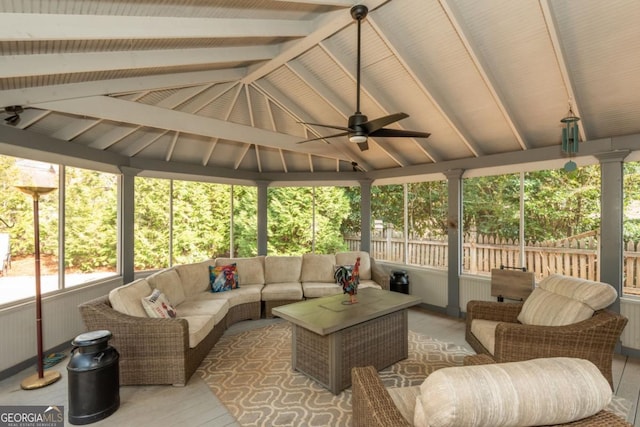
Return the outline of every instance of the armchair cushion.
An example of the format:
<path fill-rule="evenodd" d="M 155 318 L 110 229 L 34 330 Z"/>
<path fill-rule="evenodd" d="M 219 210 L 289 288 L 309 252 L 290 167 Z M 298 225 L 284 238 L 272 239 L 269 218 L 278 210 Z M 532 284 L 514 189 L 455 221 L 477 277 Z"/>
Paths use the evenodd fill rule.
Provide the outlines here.
<path fill-rule="evenodd" d="M 430 374 L 420 387 L 420 395 L 416 400 L 414 425 L 434 427 L 441 426 L 478 426 L 549 425 L 565 423 L 592 416 L 607 407 L 612 397 L 611 388 L 596 366 L 587 360 L 574 358 L 546 358 L 499 364 L 444 368 Z"/>
<path fill-rule="evenodd" d="M 531 294 L 524 304 L 518 318 L 521 323 L 529 325 L 548 326 L 561 326 L 576 323 L 592 317 L 595 311 L 605 308 L 614 302 L 617 297 L 617 291 L 611 286 L 604 283 L 560 275 L 550 275 L 541 281 L 538 286 Z"/>
<path fill-rule="evenodd" d="M 493 355 L 495 351 L 495 332 L 497 325 L 501 322 L 488 320 L 478 319 L 474 319 L 471 324 L 471 332 L 489 352 Z"/>

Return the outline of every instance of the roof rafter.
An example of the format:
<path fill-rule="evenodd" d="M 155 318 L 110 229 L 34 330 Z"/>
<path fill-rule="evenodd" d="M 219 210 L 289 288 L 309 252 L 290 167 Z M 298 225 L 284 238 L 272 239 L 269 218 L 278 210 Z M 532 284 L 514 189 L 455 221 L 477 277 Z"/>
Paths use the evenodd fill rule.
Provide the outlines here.
<path fill-rule="evenodd" d="M 303 37 L 309 34 L 309 23 L 304 21 L 272 19 L 239 19 L 142 16 L 93 15 L 84 14 L 80 15 L 21 13 L 2 13 L 0 17 L 0 40 L 9 41 L 84 40 L 178 39 L 195 38 L 233 38 L 256 37 Z"/>
<path fill-rule="evenodd" d="M 269 45 L 256 46 L 207 48 L 103 52 L 67 53 L 0 56 L 0 78 L 22 77 L 29 76 L 122 70 L 202 65 L 228 63 L 262 61 L 271 59 L 278 54 L 278 47 Z"/>
<path fill-rule="evenodd" d="M 499 92 L 499 87 L 489 71 L 490 67 L 487 66 L 486 63 L 470 38 L 466 35 L 465 28 L 462 22 L 459 18 L 454 5 L 448 0 L 439 0 L 440 4 L 465 48 L 474 65 L 492 96 L 514 136 L 523 150 L 530 149 L 529 145 L 523 136 L 523 133 L 515 121 L 513 113 L 509 109 L 504 100 L 506 98 Z"/>

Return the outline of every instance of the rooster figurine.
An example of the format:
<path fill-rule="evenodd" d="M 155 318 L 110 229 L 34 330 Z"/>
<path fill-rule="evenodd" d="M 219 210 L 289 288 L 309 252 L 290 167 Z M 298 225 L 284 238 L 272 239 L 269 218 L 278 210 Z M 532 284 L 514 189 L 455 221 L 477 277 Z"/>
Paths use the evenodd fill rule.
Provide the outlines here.
<path fill-rule="evenodd" d="M 350 295 L 349 303 L 353 304 L 357 303 L 357 291 L 359 283 L 359 275 L 360 257 L 358 257 L 355 264 L 352 269 L 345 266 L 341 266 L 337 268 L 334 277 L 338 283 L 342 285 L 344 293 Z"/>

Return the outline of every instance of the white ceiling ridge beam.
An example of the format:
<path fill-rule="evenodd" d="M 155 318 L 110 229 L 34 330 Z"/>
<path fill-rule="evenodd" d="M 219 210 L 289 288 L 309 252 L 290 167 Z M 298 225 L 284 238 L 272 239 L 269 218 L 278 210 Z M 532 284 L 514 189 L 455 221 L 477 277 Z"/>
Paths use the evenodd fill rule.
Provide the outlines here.
<path fill-rule="evenodd" d="M 44 102 L 87 97 L 89 96 L 123 94 L 142 91 L 172 89 L 177 87 L 194 86 L 205 84 L 226 82 L 240 80 L 246 73 L 246 67 L 232 69 L 178 73 L 129 78 L 96 81 L 15 89 L 2 91 L 2 98 L 6 105 L 30 105 Z"/>
<path fill-rule="evenodd" d="M 279 91 L 279 90 L 263 79 L 259 82 L 254 82 L 252 86 L 262 93 L 274 104 L 280 108 L 297 122 L 308 122 L 313 120 L 298 106 L 293 104 L 291 100 Z M 361 162 L 364 164 L 368 164 L 352 147 L 350 151 L 345 150 L 341 146 L 325 142 L 325 145 L 330 145 L 334 150 L 342 155 L 344 160 Z M 318 156 L 330 158 L 341 158 L 337 155 L 325 155 Z M 297 146 L 307 145 L 309 144 L 294 144 Z M 297 138 L 297 143 L 303 138 Z M 288 151 L 297 151 L 290 149 Z M 300 116 L 304 113 L 304 117 Z M 306 126 L 305 129 L 309 130 Z"/>
<path fill-rule="evenodd" d="M 225 38 L 270 37 L 303 37 L 309 35 L 309 23 L 302 20 L 263 19 L 199 18 L 177 17 L 141 16 L 88 15 L 21 13 L 1 13 L 0 18 L 0 41 L 36 41 L 59 40 L 119 40 Z"/>
<path fill-rule="evenodd" d="M 404 167 L 408 166 L 408 162 L 402 158 L 399 154 L 388 145 L 373 137 L 368 137 L 369 141 L 377 144 L 382 151 L 399 166 Z M 319 46 L 343 71 L 353 82 L 355 87 L 357 83 L 356 78 L 345 64 L 346 64 L 346 59 L 344 56 L 340 57 L 332 52 L 322 43 Z M 361 92 L 372 100 L 385 114 L 389 114 L 388 110 L 378 101 L 377 97 L 381 94 L 377 91 L 376 95 L 372 95 L 371 90 L 361 81 Z M 346 116 L 348 117 L 355 112 L 353 111 Z M 367 117 L 370 119 L 376 119 L 372 117 Z M 400 126 L 397 122 L 396 125 Z"/>
<path fill-rule="evenodd" d="M 283 44 L 283 48 L 279 54 L 270 60 L 262 64 L 255 65 L 250 67 L 247 75 L 242 80 L 244 84 L 249 84 L 265 76 L 276 69 L 310 49 L 325 39 L 331 36 L 345 27 L 353 23 L 353 19 L 348 11 L 340 9 L 320 16 L 313 21 L 314 30 L 305 37 Z M 373 11 L 390 0 L 365 0 L 358 3 L 368 6 L 369 11 Z"/>
<path fill-rule="evenodd" d="M 279 46 L 262 45 L 258 46 L 230 47 L 129 51 L 103 52 L 67 53 L 23 55 L 10 55 L 0 56 L 0 78 L 5 78 L 78 73 L 144 69 L 214 64 L 222 64 L 239 62 L 272 60 L 279 52 Z"/>
<path fill-rule="evenodd" d="M 565 59 L 564 50 L 557 31 L 557 23 L 550 4 L 548 0 L 541 0 L 540 5 L 542 13 L 552 45 L 558 67 L 562 77 L 567 93 L 567 97 L 568 107 L 571 107 L 574 113 L 577 117 L 581 117 L 579 103 L 576 96 L 576 92 Z M 582 141 L 587 141 L 588 138 L 584 123 L 578 128 Z"/>
<path fill-rule="evenodd" d="M 455 6 L 451 5 L 449 0 L 439 0 L 441 7 L 451 23 L 460 40 L 463 44 L 471 60 L 493 98 L 497 106 L 501 112 L 507 124 L 510 128 L 520 147 L 524 150 L 531 149 L 530 144 L 524 139 L 523 134 L 516 123 L 512 113 L 505 103 L 504 98 L 501 94 L 494 78 L 490 75 L 489 68 L 485 65 L 485 61 L 481 57 L 478 50 L 466 35 L 465 29 L 458 18 L 459 14 L 455 10 Z"/>
<path fill-rule="evenodd" d="M 91 116 L 114 121 L 184 133 L 210 137 L 216 137 L 232 141 L 263 145 L 275 148 L 281 148 L 304 153 L 309 153 L 326 156 L 326 150 L 311 146 L 302 147 L 294 143 L 299 139 L 294 136 L 270 131 L 230 122 L 191 114 L 104 96 L 49 102 L 35 105 L 39 108 L 43 108 L 83 116 Z"/>

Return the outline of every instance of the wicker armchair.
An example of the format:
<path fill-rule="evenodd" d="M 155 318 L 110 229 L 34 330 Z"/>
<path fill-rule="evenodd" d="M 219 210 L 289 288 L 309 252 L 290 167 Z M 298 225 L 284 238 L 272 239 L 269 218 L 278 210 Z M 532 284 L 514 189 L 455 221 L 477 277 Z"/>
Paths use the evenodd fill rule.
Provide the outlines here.
<path fill-rule="evenodd" d="M 413 425 L 404 418 L 381 381 L 377 372 L 371 365 L 366 367 L 357 367 L 352 369 L 352 418 L 354 427 L 409 427 Z M 631 427 L 632 425 L 614 413 L 603 410 L 590 417 L 562 425 L 563 426 L 584 426 Z"/>
<path fill-rule="evenodd" d="M 559 356 L 581 358 L 589 360 L 597 366 L 613 388 L 612 371 L 612 361 L 615 346 L 628 320 L 625 317 L 607 310 L 597 310 L 591 318 L 577 323 L 563 326 L 538 326 L 521 324 L 517 319 L 524 303 L 504 303 L 481 301 L 470 301 L 467 306 L 466 321 L 466 341 L 480 355 L 488 355 L 497 363 L 517 361 L 538 358 Z M 500 322 L 495 328 L 495 347 L 492 355 L 471 332 L 471 324 L 475 318 Z M 467 356 L 471 358 L 478 356 Z"/>

